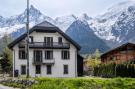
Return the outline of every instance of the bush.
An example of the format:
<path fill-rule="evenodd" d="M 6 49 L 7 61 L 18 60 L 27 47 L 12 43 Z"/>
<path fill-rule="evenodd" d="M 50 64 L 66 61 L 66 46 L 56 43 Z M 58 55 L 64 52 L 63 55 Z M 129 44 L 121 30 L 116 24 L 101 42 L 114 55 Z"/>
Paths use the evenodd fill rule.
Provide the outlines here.
<path fill-rule="evenodd" d="M 33 86 L 28 89 L 135 89 L 135 79 L 127 78 L 115 78 L 111 79 L 95 78 L 71 78 L 67 79 L 63 78 L 65 79 L 51 78 L 39 78 L 41 79 L 37 79 L 38 83 L 33 85 Z"/>
<path fill-rule="evenodd" d="M 114 64 L 102 64 L 100 65 L 95 67 L 94 70 L 94 76 L 98 76 L 107 78 L 118 77 L 130 77 L 135 78 L 135 65 L 133 64 L 116 64 L 118 65 Z"/>
<path fill-rule="evenodd" d="M 30 80 L 24 79 L 20 80 L 16 79 L 15 80 L 9 79 L 5 80 L 1 80 L 0 83 L 1 84 L 2 84 L 6 86 L 17 88 L 19 88 L 26 89 L 24 88 L 29 87 L 36 82 L 34 81 L 36 80 Z"/>

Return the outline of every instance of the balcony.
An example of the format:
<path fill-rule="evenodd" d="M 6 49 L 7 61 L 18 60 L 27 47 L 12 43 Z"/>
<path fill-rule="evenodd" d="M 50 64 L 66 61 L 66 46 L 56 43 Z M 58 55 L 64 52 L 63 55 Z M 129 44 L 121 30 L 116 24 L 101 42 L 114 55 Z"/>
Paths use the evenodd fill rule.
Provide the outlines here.
<path fill-rule="evenodd" d="M 70 48 L 70 44 L 68 43 L 61 43 L 55 42 L 51 43 L 37 42 L 31 42 L 30 44 L 29 42 L 29 47 L 32 48 L 48 48 L 46 49 L 50 48 L 53 49 L 51 48 L 56 49 L 69 49 Z M 20 47 L 18 48 L 24 48 L 26 44 L 25 42 L 20 42 L 18 46 Z"/>
<path fill-rule="evenodd" d="M 44 59 L 43 62 L 43 64 L 54 64 L 55 63 L 55 59 Z"/>
<path fill-rule="evenodd" d="M 46 59 L 42 60 L 44 59 L 38 60 L 40 59 L 34 59 L 33 62 L 33 64 L 37 65 L 48 64 L 54 64 L 55 63 L 55 59 Z"/>
<path fill-rule="evenodd" d="M 33 59 L 33 64 L 37 65 L 41 65 L 43 63 L 42 59 Z"/>

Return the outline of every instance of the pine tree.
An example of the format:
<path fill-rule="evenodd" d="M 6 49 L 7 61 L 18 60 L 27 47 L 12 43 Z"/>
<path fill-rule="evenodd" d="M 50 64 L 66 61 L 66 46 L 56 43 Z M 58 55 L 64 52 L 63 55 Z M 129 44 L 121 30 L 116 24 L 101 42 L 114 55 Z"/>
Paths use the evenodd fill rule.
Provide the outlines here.
<path fill-rule="evenodd" d="M 11 51 L 7 46 L 12 40 L 10 36 L 6 34 L 5 34 L 3 38 L 2 39 L 2 43 L 1 44 L 3 48 L 2 49 L 1 57 L 0 62 L 1 69 L 3 73 L 10 73 L 12 70 L 12 52 Z"/>
<path fill-rule="evenodd" d="M 7 48 L 5 48 L 3 52 L 2 57 L 0 61 L 1 66 L 3 74 L 4 73 L 10 73 L 10 72 L 12 69 L 12 58 L 11 51 Z"/>

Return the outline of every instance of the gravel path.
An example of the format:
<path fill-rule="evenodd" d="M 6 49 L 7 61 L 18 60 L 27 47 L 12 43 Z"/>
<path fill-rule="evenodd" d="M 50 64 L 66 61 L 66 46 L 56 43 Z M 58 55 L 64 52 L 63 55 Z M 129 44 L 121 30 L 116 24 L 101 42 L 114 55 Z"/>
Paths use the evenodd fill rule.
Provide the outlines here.
<path fill-rule="evenodd" d="M 1 85 L 0 84 L 0 89 L 19 89 L 17 88 L 13 88 Z"/>

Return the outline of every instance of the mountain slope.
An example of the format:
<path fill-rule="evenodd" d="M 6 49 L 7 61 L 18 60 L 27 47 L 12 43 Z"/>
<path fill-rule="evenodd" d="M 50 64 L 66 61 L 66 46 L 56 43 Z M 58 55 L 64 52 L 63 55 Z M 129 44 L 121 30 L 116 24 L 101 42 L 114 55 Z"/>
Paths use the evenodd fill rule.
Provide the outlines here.
<path fill-rule="evenodd" d="M 70 26 L 66 32 L 67 36 L 68 35 L 79 44 L 80 44 L 81 48 L 82 46 L 81 53 L 83 54 L 94 53 L 96 49 L 98 49 L 102 52 L 104 52 L 110 48 L 106 45 L 106 43 L 96 36 L 92 30 L 89 26 L 87 22 L 83 22 L 79 20 L 78 20 L 76 21 Z"/>
<path fill-rule="evenodd" d="M 131 38 L 128 34 L 127 32 L 129 32 L 129 34 L 133 32 L 134 34 L 133 30 L 134 26 L 133 27 L 134 22 L 135 14 L 134 16 L 135 6 L 135 1 L 128 1 L 120 3 L 116 5 L 115 5 L 108 9 L 108 11 L 104 14 L 97 17 L 88 23 L 90 24 L 90 25 L 93 29 L 96 35 L 103 39 L 111 41 L 109 40 L 111 40 L 115 42 L 123 43 L 121 42 L 125 41 L 129 41 L 129 38 Z"/>
<path fill-rule="evenodd" d="M 5 19 L 4 22 L 3 21 L 1 25 L 0 23 L 0 37 L 2 37 L 4 33 L 9 34 L 16 33 L 19 29 L 23 28 L 25 28 L 26 24 L 26 12 L 27 14 L 26 8 L 24 12 L 20 14 L 15 16 L 11 16 L 11 17 Z M 34 25 L 46 20 L 47 21 L 51 22 L 51 23 L 55 24 L 55 21 L 51 18 L 47 16 L 46 16 L 43 14 L 33 6 L 31 4 L 30 9 L 30 27 L 34 26 Z M 0 18 L 1 20 L 1 16 Z M 24 30 L 26 29 L 22 29 Z"/>
<path fill-rule="evenodd" d="M 58 17 L 54 20 L 58 23 L 55 24 L 65 32 L 70 25 L 75 21 L 77 20 L 77 17 L 73 15 L 67 15 L 69 16 L 64 16 Z"/>

